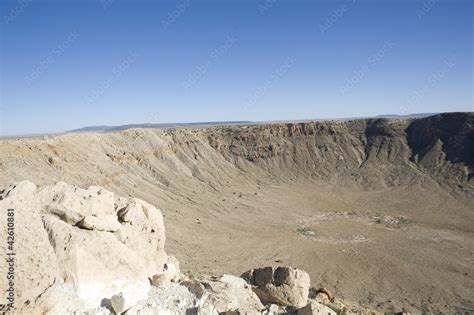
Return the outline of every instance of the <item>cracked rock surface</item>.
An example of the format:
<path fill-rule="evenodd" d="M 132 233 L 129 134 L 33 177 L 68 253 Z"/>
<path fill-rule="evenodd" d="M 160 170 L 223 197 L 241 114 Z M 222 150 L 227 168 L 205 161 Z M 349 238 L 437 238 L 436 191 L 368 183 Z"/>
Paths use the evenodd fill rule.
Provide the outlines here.
<path fill-rule="evenodd" d="M 15 269 L 15 305 L 18 310 L 48 312 L 59 308 L 64 312 L 73 311 L 77 308 L 91 308 L 100 306 L 117 294 L 125 295 L 128 304 L 133 305 L 147 296 L 150 286 L 149 278 L 165 273 L 168 258 L 164 250 L 165 233 L 161 211 L 138 199 L 116 197 L 113 193 L 99 187 L 91 187 L 83 189 L 60 182 L 55 185 L 41 188 L 28 181 L 23 181 L 7 188 L 2 194 L 0 209 L 3 214 L 9 209 L 14 209 L 14 233 L 15 237 L 14 250 L 16 254 Z M 51 292 L 43 294 L 53 288 L 63 296 L 67 295 L 69 299 L 62 299 L 63 306 L 58 307 L 58 301 Z M 6 277 L 1 277 L 0 284 L 2 288 L 7 288 Z M 8 265 L 0 264 L 2 274 L 6 274 Z M 0 246 L 2 253 L 8 252 L 3 241 Z M 1 233 L 8 231 L 2 228 Z"/>

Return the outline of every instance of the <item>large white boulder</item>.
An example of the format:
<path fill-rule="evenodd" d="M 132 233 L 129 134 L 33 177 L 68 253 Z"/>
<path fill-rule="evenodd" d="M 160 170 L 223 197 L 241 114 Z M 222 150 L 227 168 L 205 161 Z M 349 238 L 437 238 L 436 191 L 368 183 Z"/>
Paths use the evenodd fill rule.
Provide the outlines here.
<path fill-rule="evenodd" d="M 166 240 L 162 212 L 148 203 L 139 199 L 133 198 L 117 198 L 116 202 L 117 206 L 117 214 L 119 222 L 121 222 L 121 227 L 115 234 L 119 241 L 124 244 L 144 260 L 144 268 L 150 279 L 155 275 L 164 273 L 166 270 L 167 256 L 164 250 L 165 240 Z"/>
<path fill-rule="evenodd" d="M 51 215 L 44 215 L 43 220 L 45 228 L 48 232 L 53 247 L 55 251 L 62 280 L 67 283 L 73 283 L 78 297 L 89 302 L 88 307 L 100 306 L 102 300 L 121 293 L 127 296 L 129 300 L 137 301 L 145 297 L 150 287 L 147 273 L 144 267 L 144 261 L 132 250 L 118 240 L 114 234 L 102 231 L 91 231 L 74 227 Z"/>
<path fill-rule="evenodd" d="M 297 308 L 303 307 L 307 304 L 310 285 L 310 277 L 305 271 L 289 267 L 267 267 L 263 268 L 255 269 L 245 272 L 242 276 L 248 283 L 252 285 L 254 291 L 263 303 L 268 304 L 272 304 L 272 303 L 284 306 L 291 306 Z"/>
<path fill-rule="evenodd" d="M 62 183 L 40 189 L 30 182 L 21 182 L 0 192 L 0 211 L 5 219 L 8 214 L 8 209 L 14 209 L 15 217 L 15 306 L 17 311 L 31 313 L 53 313 L 80 311 L 97 308 L 102 313 L 101 305 L 110 305 L 112 299 L 116 308 L 125 311 L 141 300 L 147 297 L 150 287 L 150 279 L 155 275 L 166 274 L 170 278 L 170 270 L 176 272 L 176 268 L 166 265 L 168 258 L 164 250 L 165 234 L 162 214 L 157 208 L 139 199 L 115 197 L 113 193 L 102 188 L 94 186 L 84 189 Z M 1 220 L 0 237 L 6 240 L 8 231 L 5 220 Z M 9 265 L 0 264 L 0 273 L 7 274 Z M 6 242 L 0 242 L 0 251 L 7 253 Z M 6 278 L 1 276 L 0 286 L 7 288 Z M 62 291 L 65 297 L 60 303 L 56 300 Z"/>
<path fill-rule="evenodd" d="M 2 291 L 0 295 L 0 304 L 6 304 L 13 302 L 13 306 L 17 309 L 33 303 L 37 297 L 42 294 L 56 282 L 58 266 L 55 253 L 51 246 L 41 218 L 41 207 L 35 202 L 36 186 L 30 182 L 22 182 L 6 188 L 0 196 L 0 251 L 2 255 L 0 266 L 0 287 Z"/>

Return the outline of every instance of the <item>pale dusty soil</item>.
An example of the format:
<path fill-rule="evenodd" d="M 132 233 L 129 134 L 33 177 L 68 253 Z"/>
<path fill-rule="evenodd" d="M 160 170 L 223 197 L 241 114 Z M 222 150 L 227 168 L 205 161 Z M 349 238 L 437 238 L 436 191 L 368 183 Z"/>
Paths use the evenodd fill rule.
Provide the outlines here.
<path fill-rule="evenodd" d="M 61 180 L 81 186 L 100 185 L 117 193 L 143 199 L 159 207 L 164 214 L 167 238 L 166 251 L 179 259 L 182 270 L 194 274 L 240 274 L 255 267 L 269 265 L 289 265 L 309 271 L 313 285 L 326 287 L 341 299 L 385 310 L 394 305 L 413 312 L 474 312 L 474 191 L 471 181 L 462 179 L 470 172 L 469 167 L 447 163 L 439 146 L 434 146 L 416 163 L 410 161 L 411 148 L 407 144 L 402 126 L 383 126 L 394 134 L 386 136 L 387 130 L 369 139 L 363 123 L 315 124 L 316 135 L 292 129 L 288 135 L 284 126 L 247 131 L 245 127 L 175 130 L 132 130 L 120 133 L 68 135 L 46 138 L 0 141 L 0 187 L 25 178 L 43 186 Z"/>

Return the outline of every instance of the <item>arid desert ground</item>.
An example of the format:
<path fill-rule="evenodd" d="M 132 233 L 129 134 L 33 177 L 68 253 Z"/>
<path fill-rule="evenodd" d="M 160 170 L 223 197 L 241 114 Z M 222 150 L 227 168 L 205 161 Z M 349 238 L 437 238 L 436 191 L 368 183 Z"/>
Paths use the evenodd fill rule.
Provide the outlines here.
<path fill-rule="evenodd" d="M 115 133 L 82 133 L 0 141 L 0 188 L 21 180 L 29 180 L 38 185 L 49 185 L 62 181 L 85 188 L 92 185 L 101 186 L 123 196 L 138 197 L 162 210 L 166 228 L 166 250 L 178 257 L 182 270 L 191 275 L 232 273 L 238 275 L 254 267 L 273 265 L 288 265 L 308 271 L 314 285 L 327 288 L 342 299 L 383 311 L 398 307 L 416 314 L 423 312 L 437 313 L 474 312 L 474 134 L 472 113 L 452 113 L 414 120 L 395 120 L 377 119 L 175 129 L 132 129 Z"/>

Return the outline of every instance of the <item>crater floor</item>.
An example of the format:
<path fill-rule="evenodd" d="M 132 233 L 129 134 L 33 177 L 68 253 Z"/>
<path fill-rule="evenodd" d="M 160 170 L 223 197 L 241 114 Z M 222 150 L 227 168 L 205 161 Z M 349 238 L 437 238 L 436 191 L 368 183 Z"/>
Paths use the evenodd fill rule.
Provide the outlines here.
<path fill-rule="evenodd" d="M 227 272 L 238 274 L 254 266 L 278 264 L 296 266 L 308 271 L 314 284 L 333 290 L 338 297 L 364 305 L 386 309 L 392 306 L 402 307 L 416 313 L 422 310 L 434 312 L 472 311 L 474 303 L 474 228 L 470 222 L 474 222 L 472 200 L 457 200 L 441 190 L 435 192 L 417 188 L 387 188 L 375 191 L 343 188 L 317 183 L 294 182 L 250 188 L 243 185 L 234 185 L 219 193 L 219 201 L 210 201 L 205 193 L 196 193 L 179 212 L 173 212 L 174 206 L 165 207 L 165 217 L 168 239 L 168 250 L 176 254 L 182 264 L 183 269 L 191 273 L 216 274 Z"/>

